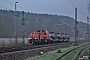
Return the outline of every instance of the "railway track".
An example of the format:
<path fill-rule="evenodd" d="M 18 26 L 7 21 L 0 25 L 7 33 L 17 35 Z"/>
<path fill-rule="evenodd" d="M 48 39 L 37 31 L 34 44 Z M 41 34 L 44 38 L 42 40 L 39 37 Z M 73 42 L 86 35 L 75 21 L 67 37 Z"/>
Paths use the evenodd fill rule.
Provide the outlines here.
<path fill-rule="evenodd" d="M 29 57 L 32 57 L 40 55 L 39 52 L 43 51 L 45 53 L 49 51 L 58 50 L 56 49 L 64 48 L 74 45 L 74 43 L 68 42 L 64 42 L 62 43 L 49 44 L 45 45 L 36 45 L 32 46 L 34 45 L 21 46 L 9 47 L 3 48 L 5 47 L 0 48 L 0 59 L 3 60 L 8 60 L 6 59 L 11 60 L 21 60 L 25 59 Z M 82 43 L 84 42 L 80 42 L 78 43 Z M 3 51 L 3 52 L 2 53 L 2 51 Z"/>
<path fill-rule="evenodd" d="M 30 45 L 20 46 L 8 47 L 1 47 L 0 50 L 0 54 L 3 53 L 13 52 L 18 51 L 24 50 L 33 49 L 44 47 L 54 46 L 57 45 L 61 45 L 62 46 L 64 44 L 70 44 L 68 42 L 65 42 L 61 43 L 49 44 L 45 45 L 47 44 L 43 45 Z"/>
<path fill-rule="evenodd" d="M 89 55 L 90 54 L 84 55 L 86 52 L 86 50 L 89 50 L 89 47 L 82 49 L 79 53 L 76 59 L 77 60 L 89 60 L 90 58 L 89 59 Z M 86 58 L 83 57 L 85 56 Z"/>
<path fill-rule="evenodd" d="M 38 48 L 51 46 L 60 45 L 61 45 L 62 48 L 63 46 L 63 44 L 67 44 L 68 45 L 69 44 L 74 45 L 74 42 L 64 42 L 60 43 L 50 44 L 38 45 L 29 45 L 19 46 L 7 47 L 0 47 L 0 54 L 3 53 L 13 52 L 18 51 L 25 50 Z M 81 41 L 81 42 L 78 43 L 80 44 L 84 42 L 85 41 Z"/>
<path fill-rule="evenodd" d="M 77 60 L 82 60 L 80 59 L 82 55 L 86 49 L 85 48 L 81 50 L 78 55 L 76 59 Z"/>
<path fill-rule="evenodd" d="M 73 51 L 74 51 L 81 47 L 88 46 L 86 45 L 82 46 L 81 46 L 73 49 L 69 51 L 63 55 L 59 58 L 56 60 L 64 60 L 68 55 L 73 53 Z M 77 56 L 75 60 L 79 60 L 79 56 L 82 51 L 85 50 L 86 47 L 82 49 Z"/>

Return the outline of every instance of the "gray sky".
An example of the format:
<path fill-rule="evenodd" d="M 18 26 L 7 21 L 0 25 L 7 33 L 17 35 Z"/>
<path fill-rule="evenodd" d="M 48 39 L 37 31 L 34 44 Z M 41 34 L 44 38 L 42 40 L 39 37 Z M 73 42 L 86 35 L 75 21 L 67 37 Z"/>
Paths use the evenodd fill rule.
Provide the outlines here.
<path fill-rule="evenodd" d="M 22 11 L 23 10 L 27 12 L 30 11 L 28 12 L 39 13 L 43 14 L 41 13 L 55 14 L 69 16 L 74 18 L 74 8 L 75 8 L 69 0 L 8 0 L 4 1 L 6 0 L 0 0 L 0 6 L 2 6 L 7 8 L 10 9 L 14 10 L 14 4 L 9 4 L 11 3 L 5 2 L 8 1 L 12 3 L 15 3 L 15 1 L 18 1 L 18 5 L 17 3 L 18 7 L 17 5 L 17 10 Z M 86 22 L 86 17 L 88 14 L 87 6 L 88 0 L 71 0 L 78 9 L 80 12 L 78 12 L 78 18 L 79 22 L 80 20 Z M 18 6 L 20 6 L 24 8 L 26 9 L 23 9 L 19 7 Z M 2 9 L 4 9 L 3 7 Z M 1 10 L 1 7 L 0 8 Z"/>

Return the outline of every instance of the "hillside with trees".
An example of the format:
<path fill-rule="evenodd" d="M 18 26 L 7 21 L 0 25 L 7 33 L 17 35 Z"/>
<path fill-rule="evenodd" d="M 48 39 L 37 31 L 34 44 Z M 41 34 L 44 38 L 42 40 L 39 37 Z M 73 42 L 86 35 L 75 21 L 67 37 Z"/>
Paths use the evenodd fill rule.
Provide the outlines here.
<path fill-rule="evenodd" d="M 74 30 L 75 23 L 74 18 L 67 16 L 59 15 L 45 14 L 40 14 L 34 13 L 26 12 L 24 13 L 25 25 L 25 37 L 29 37 L 29 34 L 33 31 L 38 31 L 40 29 L 48 30 L 50 33 L 51 31 L 56 32 L 67 33 L 68 34 L 72 37 L 74 37 L 75 29 Z M 10 10 L 2 10 L 1 8 L 0 13 L 0 37 L 3 38 L 7 38 L 5 37 L 10 38 L 15 37 L 15 20 L 17 25 L 16 27 L 17 29 L 17 36 L 20 37 L 21 37 L 21 31 L 22 17 L 22 12 L 20 11 L 15 11 L 17 12 Z M 82 37 L 83 32 L 86 31 L 86 28 L 78 28 L 79 32 L 79 37 Z M 78 23 L 78 27 L 86 27 L 87 25 L 88 24 L 79 21 Z"/>

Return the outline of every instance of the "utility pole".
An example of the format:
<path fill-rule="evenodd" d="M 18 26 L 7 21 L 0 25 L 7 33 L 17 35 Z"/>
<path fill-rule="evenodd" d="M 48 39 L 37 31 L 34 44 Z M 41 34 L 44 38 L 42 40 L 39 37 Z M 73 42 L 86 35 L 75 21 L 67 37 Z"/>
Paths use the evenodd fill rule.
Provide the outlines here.
<path fill-rule="evenodd" d="M 17 45 L 17 20 L 15 20 L 15 41 Z M 19 2 L 15 2 L 15 13 L 16 11 L 16 4 Z"/>
<path fill-rule="evenodd" d="M 48 30 L 46 29 L 47 25 L 46 27 L 47 18 L 45 21 L 45 30 Z"/>
<path fill-rule="evenodd" d="M 39 19 L 39 25 L 40 23 L 39 28 L 39 29 L 43 29 L 41 27 L 41 22 L 42 24 L 41 19 Z"/>
<path fill-rule="evenodd" d="M 78 45 L 78 34 L 77 23 L 78 25 L 77 18 L 77 8 L 75 8 L 75 45 Z"/>
<path fill-rule="evenodd" d="M 88 37 L 87 41 L 89 42 L 89 17 L 87 15 L 87 39 Z"/>
<path fill-rule="evenodd" d="M 25 22 L 24 15 L 24 11 L 22 11 L 22 37 L 23 43 L 22 41 L 23 45 L 25 45 Z"/>

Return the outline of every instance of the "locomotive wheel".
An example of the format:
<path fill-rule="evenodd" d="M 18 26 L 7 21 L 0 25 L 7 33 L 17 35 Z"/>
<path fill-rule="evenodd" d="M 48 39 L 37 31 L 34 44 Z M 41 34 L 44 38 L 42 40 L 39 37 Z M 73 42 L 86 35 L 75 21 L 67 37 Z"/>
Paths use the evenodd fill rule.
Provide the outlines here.
<path fill-rule="evenodd" d="M 49 45 L 51 41 L 49 40 L 47 40 L 47 42 Z"/>
<path fill-rule="evenodd" d="M 55 42 L 51 40 L 50 42 L 51 44 Z"/>

